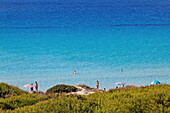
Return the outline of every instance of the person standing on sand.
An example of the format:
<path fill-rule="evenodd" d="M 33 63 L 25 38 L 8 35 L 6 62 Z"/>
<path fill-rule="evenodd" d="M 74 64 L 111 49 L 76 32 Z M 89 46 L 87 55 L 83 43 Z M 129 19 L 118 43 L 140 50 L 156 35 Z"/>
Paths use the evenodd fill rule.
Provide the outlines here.
<path fill-rule="evenodd" d="M 37 92 L 38 90 L 38 84 L 39 83 L 35 82 L 35 88 Z"/>
<path fill-rule="evenodd" d="M 30 92 L 33 92 L 33 87 L 35 86 L 31 87 L 30 88 Z M 34 83 L 30 84 L 33 85 L 33 84 Z"/>
<path fill-rule="evenodd" d="M 96 88 L 99 89 L 99 81 L 96 81 Z"/>

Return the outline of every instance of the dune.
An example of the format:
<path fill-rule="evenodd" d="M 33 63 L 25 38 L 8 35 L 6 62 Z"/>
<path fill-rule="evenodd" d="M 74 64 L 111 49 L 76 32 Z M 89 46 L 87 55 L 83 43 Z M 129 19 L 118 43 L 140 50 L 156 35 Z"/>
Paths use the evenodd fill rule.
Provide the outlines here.
<path fill-rule="evenodd" d="M 104 91 L 96 88 L 90 88 L 90 87 L 83 84 L 81 84 L 79 85 L 74 86 L 78 89 L 76 92 L 71 92 L 67 94 L 71 94 L 82 95 L 87 95 L 100 91 Z"/>

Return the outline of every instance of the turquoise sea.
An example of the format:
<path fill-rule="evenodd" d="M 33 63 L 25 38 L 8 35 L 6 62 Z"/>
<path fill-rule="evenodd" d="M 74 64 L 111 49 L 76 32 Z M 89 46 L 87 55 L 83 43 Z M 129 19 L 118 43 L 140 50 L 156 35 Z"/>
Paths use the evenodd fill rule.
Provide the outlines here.
<path fill-rule="evenodd" d="M 13 1 L 1 1 L 0 4 L 0 82 L 4 82 L 18 87 L 27 91 L 30 89 L 22 87 L 23 85 L 33 83 L 36 81 L 39 83 L 39 89 L 44 91 L 53 86 L 59 84 L 65 84 L 72 85 L 85 84 L 91 87 L 95 87 L 95 83 L 98 79 L 101 89 L 105 88 L 107 89 L 116 87 L 115 82 L 124 82 L 128 85 L 150 85 L 151 81 L 158 80 L 162 83 L 170 84 L 170 0 L 164 0 L 160 1 L 156 0 L 124 0 L 90 1 L 75 1 L 71 0 L 49 1 L 45 0 L 41 1 L 23 0 L 15 0 Z M 72 74 L 74 70 L 78 71 L 76 75 Z"/>

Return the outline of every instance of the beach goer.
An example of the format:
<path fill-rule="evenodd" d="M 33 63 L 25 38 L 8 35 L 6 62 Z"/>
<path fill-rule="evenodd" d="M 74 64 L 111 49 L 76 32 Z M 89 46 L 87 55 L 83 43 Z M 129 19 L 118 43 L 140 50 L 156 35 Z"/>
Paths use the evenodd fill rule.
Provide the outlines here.
<path fill-rule="evenodd" d="M 99 81 L 96 81 L 96 87 L 98 90 L 99 86 Z"/>
<path fill-rule="evenodd" d="M 76 74 L 76 70 L 74 70 L 73 74 Z"/>
<path fill-rule="evenodd" d="M 33 92 L 33 87 L 30 87 L 30 92 Z M 33 84 L 34 83 L 30 84 L 33 85 Z"/>
<path fill-rule="evenodd" d="M 35 88 L 37 92 L 38 90 L 38 84 L 39 83 L 35 82 Z"/>

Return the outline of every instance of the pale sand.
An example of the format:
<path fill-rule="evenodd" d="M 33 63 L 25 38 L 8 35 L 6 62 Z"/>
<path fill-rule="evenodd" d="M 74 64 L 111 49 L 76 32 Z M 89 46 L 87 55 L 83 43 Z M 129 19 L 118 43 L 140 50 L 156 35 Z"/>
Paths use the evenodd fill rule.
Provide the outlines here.
<path fill-rule="evenodd" d="M 98 91 L 103 91 L 105 90 L 101 90 L 96 88 L 86 88 L 79 86 L 74 86 L 79 89 L 78 90 L 77 92 L 72 92 L 67 94 L 71 94 L 84 95 L 88 95 L 94 93 Z"/>

